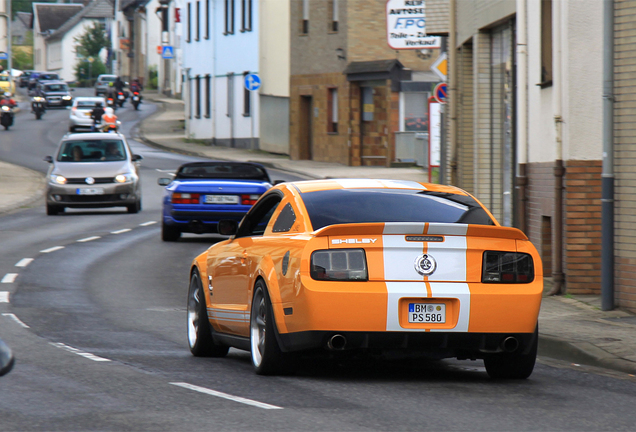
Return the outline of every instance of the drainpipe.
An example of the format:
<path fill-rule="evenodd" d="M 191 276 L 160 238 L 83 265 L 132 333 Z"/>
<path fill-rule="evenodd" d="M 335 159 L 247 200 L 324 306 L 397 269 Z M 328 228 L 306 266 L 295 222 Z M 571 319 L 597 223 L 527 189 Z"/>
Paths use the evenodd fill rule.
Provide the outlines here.
<path fill-rule="evenodd" d="M 614 98 L 613 94 L 614 46 L 614 0 L 604 0 L 603 22 L 603 44 L 604 48 L 603 55 L 603 151 L 602 174 L 602 250 L 601 289 L 602 311 L 614 310 L 614 179 L 613 104 Z"/>
<path fill-rule="evenodd" d="M 553 170 L 554 178 L 554 211 L 553 274 L 553 288 L 547 295 L 554 295 L 563 294 L 564 277 L 563 270 L 563 188 L 565 169 L 563 165 L 563 153 L 562 130 L 563 121 L 562 112 L 562 88 L 563 84 L 562 73 L 562 40 L 561 35 L 563 26 L 561 12 L 562 2 L 553 2 L 553 9 L 553 33 L 553 45 L 556 49 L 553 55 L 553 100 L 554 122 L 556 133 L 556 158 Z"/>
<path fill-rule="evenodd" d="M 528 80 L 527 75 L 527 0 L 517 0 L 516 4 L 517 10 L 517 45 L 516 49 L 517 57 L 517 114 L 516 118 L 517 124 L 517 172 L 516 181 L 517 195 L 516 193 L 517 202 L 515 206 L 517 210 L 516 224 L 518 228 L 525 232 L 527 229 L 526 210 L 527 202 L 526 190 L 528 182 L 527 173 L 528 154 L 527 115 L 528 115 L 527 104 L 528 95 L 527 84 Z"/>
<path fill-rule="evenodd" d="M 448 57 L 449 61 L 449 81 L 448 89 L 449 111 L 450 121 L 448 138 L 450 158 L 450 175 L 445 176 L 444 182 L 448 184 L 458 185 L 457 172 L 457 107 L 458 103 L 457 86 L 457 48 L 456 25 L 456 0 L 450 0 L 449 11 L 450 15 L 449 20 L 450 24 L 449 29 Z M 446 161 L 441 161 L 442 164 L 446 164 Z"/>
<path fill-rule="evenodd" d="M 216 72 L 217 68 L 217 61 L 216 54 L 217 50 L 216 41 L 216 33 L 215 28 L 212 26 L 211 32 L 212 46 L 212 66 L 210 82 L 211 88 L 211 96 L 212 114 L 212 145 L 216 145 L 217 140 L 216 135 L 217 135 L 216 126 L 216 113 L 217 109 L 216 92 L 216 84 L 217 76 Z M 213 21 L 216 17 L 216 1 L 212 1 L 212 13 Z M 260 20 L 260 13 L 259 18 Z"/>

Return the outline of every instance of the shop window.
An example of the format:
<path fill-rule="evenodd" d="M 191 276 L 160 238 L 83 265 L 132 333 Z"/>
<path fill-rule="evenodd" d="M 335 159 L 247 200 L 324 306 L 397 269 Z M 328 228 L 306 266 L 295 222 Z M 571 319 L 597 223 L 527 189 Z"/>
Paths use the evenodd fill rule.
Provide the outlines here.
<path fill-rule="evenodd" d="M 338 93 L 337 88 L 328 88 L 327 103 L 327 133 L 338 133 Z"/>
<path fill-rule="evenodd" d="M 539 84 L 542 88 L 551 86 L 553 78 L 552 73 L 553 66 L 552 63 L 552 0 L 541 0 L 541 83 Z"/>
<path fill-rule="evenodd" d="M 415 92 L 411 93 L 404 93 L 404 131 L 421 132 L 428 132 L 429 128 L 428 111 L 428 92 Z"/>

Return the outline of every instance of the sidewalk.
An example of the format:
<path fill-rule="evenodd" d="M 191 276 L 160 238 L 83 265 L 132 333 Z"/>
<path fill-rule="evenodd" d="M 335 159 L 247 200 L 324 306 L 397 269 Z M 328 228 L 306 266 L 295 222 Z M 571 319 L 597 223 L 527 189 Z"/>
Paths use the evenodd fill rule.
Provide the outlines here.
<path fill-rule="evenodd" d="M 576 296 L 564 295 L 543 298 L 539 320 L 540 336 L 539 355 L 567 361 L 611 369 L 636 375 L 636 315 L 622 310 L 604 312 L 600 310 L 600 296 Z M 157 102 L 159 106 L 157 112 L 142 122 L 138 129 L 139 138 L 150 146 L 174 152 L 206 158 L 258 162 L 270 167 L 314 178 L 361 177 L 427 181 L 427 176 L 423 170 L 416 168 L 351 167 L 339 164 L 308 161 L 291 161 L 288 157 L 264 152 L 219 147 L 185 141 L 183 101 L 161 97 L 151 92 L 143 92 L 146 100 Z M 42 196 L 44 180 L 41 174 L 0 161 L 0 214 L 35 201 Z M 546 278 L 546 293 L 551 281 Z"/>

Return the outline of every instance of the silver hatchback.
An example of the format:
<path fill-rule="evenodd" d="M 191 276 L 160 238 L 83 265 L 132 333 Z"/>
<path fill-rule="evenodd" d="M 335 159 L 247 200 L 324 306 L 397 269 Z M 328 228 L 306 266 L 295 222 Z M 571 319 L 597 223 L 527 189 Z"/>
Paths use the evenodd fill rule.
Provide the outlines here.
<path fill-rule="evenodd" d="M 141 191 L 139 173 L 139 162 L 143 159 L 141 155 L 132 154 L 123 134 L 85 133 L 83 134 L 68 134 L 62 139 L 55 157 L 47 156 L 44 160 L 50 163 L 47 177 L 46 200 L 47 215 L 54 215 L 63 212 L 65 208 L 96 208 L 125 206 L 130 214 L 141 211 Z"/>

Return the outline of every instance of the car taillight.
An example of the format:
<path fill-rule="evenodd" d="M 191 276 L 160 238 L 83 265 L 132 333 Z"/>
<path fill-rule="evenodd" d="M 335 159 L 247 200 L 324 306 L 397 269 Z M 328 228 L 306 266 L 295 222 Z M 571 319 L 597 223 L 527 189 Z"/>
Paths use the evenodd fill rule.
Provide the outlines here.
<path fill-rule="evenodd" d="M 368 280 L 368 275 L 365 252 L 363 249 L 337 249 L 335 250 L 321 250 L 313 252 L 311 257 L 310 272 L 312 278 L 316 280 L 327 281 L 364 281 Z"/>
<path fill-rule="evenodd" d="M 245 195 L 241 195 L 241 204 L 244 205 L 254 205 L 256 202 L 260 197 L 260 195 L 256 194 L 247 195 L 243 194 Z"/>
<path fill-rule="evenodd" d="M 173 193 L 171 200 L 173 204 L 200 204 L 200 194 L 180 193 Z"/>
<path fill-rule="evenodd" d="M 483 257 L 482 283 L 528 283 L 534 281 L 534 275 L 533 260 L 531 255 L 523 253 L 496 251 L 485 251 Z"/>

